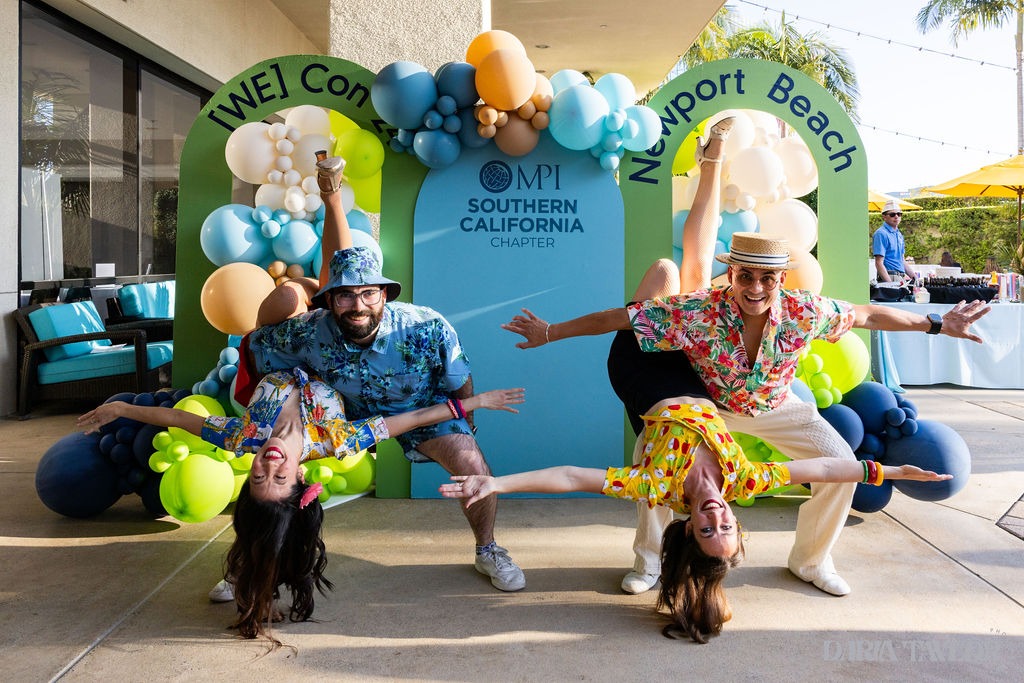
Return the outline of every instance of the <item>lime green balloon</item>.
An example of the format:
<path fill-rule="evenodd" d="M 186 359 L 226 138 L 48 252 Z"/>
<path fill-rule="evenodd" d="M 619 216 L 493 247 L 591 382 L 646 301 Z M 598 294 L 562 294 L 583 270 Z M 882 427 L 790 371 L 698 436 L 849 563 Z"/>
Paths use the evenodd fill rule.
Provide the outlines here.
<path fill-rule="evenodd" d="M 698 135 L 704 128 L 706 119 L 699 124 L 686 136 L 678 149 L 673 161 L 672 168 L 673 175 L 680 175 L 684 174 L 696 166 L 695 156 Z"/>
<path fill-rule="evenodd" d="M 349 178 L 348 182 L 354 192 L 356 204 L 366 212 L 375 213 L 379 213 L 381 209 L 381 185 L 382 175 L 379 170 L 377 173 L 364 178 Z"/>
<path fill-rule="evenodd" d="M 156 451 L 150 457 L 148 463 L 151 470 L 158 473 L 162 473 L 171 467 L 171 462 L 167 459 L 165 451 Z"/>
<path fill-rule="evenodd" d="M 820 372 L 810 377 L 808 384 L 813 389 L 823 389 L 830 390 L 833 386 L 833 381 L 830 375 L 824 372 Z"/>
<path fill-rule="evenodd" d="M 831 376 L 834 387 L 838 388 L 840 392 L 846 393 L 863 382 L 867 376 L 870 366 L 870 359 L 868 349 L 859 336 L 850 331 L 845 334 L 834 344 L 823 340 L 817 339 L 811 342 L 812 353 L 820 356 L 823 362 L 823 370 Z"/>
<path fill-rule="evenodd" d="M 211 416 L 226 416 L 225 410 L 222 405 L 214 398 L 199 394 L 195 394 L 183 398 L 175 404 L 174 408 L 195 414 L 203 418 Z M 204 441 L 198 436 L 178 427 L 171 427 L 167 430 L 175 440 L 184 441 L 192 451 L 208 450 L 213 446 Z"/>
<path fill-rule="evenodd" d="M 356 130 L 360 128 L 358 124 L 346 116 L 334 110 L 328 110 L 329 124 L 331 135 L 337 140 L 345 131 Z"/>
<path fill-rule="evenodd" d="M 827 408 L 833 404 L 834 398 L 831 390 L 827 389 L 814 389 L 812 392 L 815 398 L 816 406 L 820 409 Z"/>
<path fill-rule="evenodd" d="M 184 460 L 174 465 L 163 474 L 159 489 L 161 501 L 168 514 L 183 522 L 196 523 L 207 521 L 224 510 L 231 500 L 235 487 L 235 482 L 232 468 L 225 462 L 214 459 L 203 453 L 193 453 Z"/>
<path fill-rule="evenodd" d="M 822 357 L 816 353 L 808 353 L 801 362 L 802 370 L 803 375 L 807 378 L 811 377 L 823 371 L 824 366 L 824 361 Z"/>
<path fill-rule="evenodd" d="M 232 468 L 232 469 L 247 476 L 251 468 L 255 455 L 254 453 L 246 453 L 227 462 Z"/>
<path fill-rule="evenodd" d="M 362 493 L 370 489 L 375 479 L 375 459 L 364 451 L 354 456 L 349 456 L 335 462 L 340 465 L 334 470 L 342 475 L 347 483 L 346 488 L 342 491 L 346 494 Z"/>
<path fill-rule="evenodd" d="M 230 502 L 236 502 L 240 493 L 241 489 L 248 477 L 249 473 L 248 471 L 241 472 L 237 470 L 232 469 L 233 477 L 233 484 L 234 484 Z"/>
<path fill-rule="evenodd" d="M 187 458 L 191 451 L 189 444 L 183 441 L 173 441 L 168 447 L 166 451 L 169 462 L 180 462 Z"/>
<path fill-rule="evenodd" d="M 843 392 L 838 389 L 838 387 L 832 386 L 831 391 L 833 399 L 833 403 L 841 403 L 843 396 Z"/>
<path fill-rule="evenodd" d="M 335 473 L 327 483 L 327 488 L 331 494 L 340 494 L 344 493 L 349 484 L 343 475 Z"/>
<path fill-rule="evenodd" d="M 153 437 L 152 444 L 155 451 L 163 451 L 167 449 L 174 440 L 174 437 L 167 431 L 160 431 Z"/>
<path fill-rule="evenodd" d="M 733 502 L 741 507 L 750 507 L 754 504 L 755 500 L 752 496 L 749 498 L 736 498 Z"/>
<path fill-rule="evenodd" d="M 343 157 L 347 162 L 344 172 L 345 176 L 350 180 L 354 178 L 367 178 L 380 172 L 385 159 L 385 152 L 383 144 L 372 132 L 359 128 L 352 130 L 345 131 L 338 136 L 334 148 L 336 155 Z"/>

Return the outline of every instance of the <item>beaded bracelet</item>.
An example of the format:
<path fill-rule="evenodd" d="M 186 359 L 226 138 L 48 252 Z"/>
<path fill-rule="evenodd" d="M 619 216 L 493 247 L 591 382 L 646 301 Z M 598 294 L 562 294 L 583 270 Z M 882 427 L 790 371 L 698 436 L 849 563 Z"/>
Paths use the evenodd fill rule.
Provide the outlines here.
<path fill-rule="evenodd" d="M 465 413 L 461 401 L 458 399 L 448 399 L 447 405 L 454 419 L 461 419 L 465 418 Z"/>

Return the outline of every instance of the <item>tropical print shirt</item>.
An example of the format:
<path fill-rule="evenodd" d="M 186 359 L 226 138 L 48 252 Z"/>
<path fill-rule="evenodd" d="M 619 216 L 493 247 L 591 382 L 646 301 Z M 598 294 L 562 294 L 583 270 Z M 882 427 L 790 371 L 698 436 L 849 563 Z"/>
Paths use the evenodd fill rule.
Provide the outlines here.
<path fill-rule="evenodd" d="M 833 343 L 853 327 L 854 317 L 853 305 L 847 302 L 818 296 L 808 291 L 782 289 L 768 314 L 768 319 L 756 360 L 748 359 L 742 339 L 744 322 L 730 286 L 641 302 L 628 306 L 631 322 L 641 348 L 645 351 L 683 350 L 716 403 L 732 412 L 753 416 L 778 407 L 786 397 L 796 374 L 798 359 L 813 339 L 820 338 Z"/>
<path fill-rule="evenodd" d="M 645 415 L 644 449 L 642 461 L 629 467 L 607 469 L 602 493 L 607 496 L 645 502 L 651 507 L 661 504 L 685 515 L 691 511 L 684 492 L 684 482 L 695 461 L 695 449 L 703 441 L 717 458 L 723 477 L 722 495 L 724 500 L 747 499 L 790 483 L 789 467 L 782 463 L 749 461 L 731 435 L 714 407 L 694 403 L 665 406 L 657 415 Z"/>
<path fill-rule="evenodd" d="M 299 368 L 267 374 L 257 387 L 243 417 L 210 416 L 205 419 L 201 436 L 205 441 L 240 455 L 257 452 L 271 435 L 278 417 L 286 401 L 294 390 L 299 390 L 299 412 L 303 427 L 303 445 L 300 461 L 312 460 L 328 457 L 340 458 L 355 454 L 389 437 L 383 417 L 377 416 L 353 422 L 347 422 L 341 398 L 335 390 Z"/>
<path fill-rule="evenodd" d="M 377 415 L 392 415 L 443 403 L 470 378 L 470 366 L 456 332 L 444 317 L 432 309 L 399 302 L 388 302 L 385 306 L 376 338 L 370 346 L 363 348 L 346 340 L 329 311 L 319 309 L 271 326 L 261 327 L 250 334 L 249 347 L 258 373 L 305 365 L 342 394 L 349 417 L 361 419 Z M 415 430 L 417 443 L 434 435 L 472 432 L 465 420 L 453 420 Z"/>

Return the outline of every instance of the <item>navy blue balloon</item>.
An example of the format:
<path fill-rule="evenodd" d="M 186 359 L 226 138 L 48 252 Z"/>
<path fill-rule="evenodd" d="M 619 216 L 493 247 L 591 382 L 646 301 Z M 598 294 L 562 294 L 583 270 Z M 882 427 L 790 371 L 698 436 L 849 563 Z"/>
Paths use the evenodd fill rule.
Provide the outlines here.
<path fill-rule="evenodd" d="M 159 491 L 162 475 L 154 473 L 150 476 L 148 476 L 141 486 L 137 488 L 137 492 L 140 497 L 147 512 L 155 518 L 166 516 L 167 513 L 160 498 Z"/>
<path fill-rule="evenodd" d="M 157 433 L 165 430 L 164 427 L 153 425 L 143 425 L 136 434 L 132 444 L 132 450 L 136 463 L 145 469 L 149 469 L 149 460 L 155 449 L 152 444 L 153 439 Z"/>
<path fill-rule="evenodd" d="M 899 407 L 894 407 L 886 411 L 885 418 L 888 425 L 898 427 L 903 424 L 907 417 L 903 409 Z"/>
<path fill-rule="evenodd" d="M 894 393 L 884 385 L 876 382 L 863 382 L 844 394 L 841 403 L 853 409 L 860 416 L 866 433 L 882 434 L 886 424 L 885 416 L 888 410 L 898 407 Z"/>
<path fill-rule="evenodd" d="M 102 455 L 109 456 L 113 448 L 117 443 L 116 436 L 112 433 L 108 433 L 100 436 L 98 443 L 98 449 Z"/>
<path fill-rule="evenodd" d="M 448 96 L 454 99 L 458 109 L 468 108 L 477 103 L 479 97 L 475 83 L 476 68 L 471 64 L 464 62 L 450 62 L 441 66 L 435 74 L 438 93 L 443 96 Z"/>
<path fill-rule="evenodd" d="M 173 392 L 165 390 L 161 390 L 154 394 L 154 405 L 160 405 L 167 401 L 173 400 Z"/>
<path fill-rule="evenodd" d="M 193 392 L 189 389 L 179 389 L 173 392 L 173 400 L 175 404 L 182 399 L 188 396 L 192 395 Z"/>
<path fill-rule="evenodd" d="M 881 456 L 885 451 L 885 447 L 883 442 L 877 435 L 869 433 L 865 433 L 859 450 L 869 454 L 873 457 Z"/>
<path fill-rule="evenodd" d="M 901 433 L 905 436 L 911 436 L 917 433 L 919 428 L 917 419 L 908 418 L 900 427 Z"/>
<path fill-rule="evenodd" d="M 852 501 L 852 508 L 857 511 L 863 513 L 870 513 L 879 511 L 885 507 L 891 499 L 893 490 L 893 485 L 892 481 L 884 480 L 881 486 L 877 486 L 860 483 L 856 485 L 856 489 Z"/>
<path fill-rule="evenodd" d="M 133 400 L 134 405 L 146 407 L 152 407 L 158 404 L 157 402 L 155 394 L 151 392 L 137 394 Z"/>
<path fill-rule="evenodd" d="M 863 423 L 857 413 L 847 406 L 840 404 L 834 404 L 826 408 L 819 410 L 820 415 L 831 425 L 850 446 L 851 450 L 855 451 L 861 447 L 865 433 Z"/>
<path fill-rule="evenodd" d="M 99 435 L 76 432 L 62 438 L 50 447 L 38 462 L 35 478 L 36 492 L 43 504 L 56 513 L 73 518 L 88 518 L 99 514 L 114 504 L 121 496 L 118 487 L 118 475 L 116 469 L 99 450 Z"/>
<path fill-rule="evenodd" d="M 129 463 L 134 463 L 133 453 L 130 445 L 122 443 L 116 443 L 111 450 L 108 456 L 113 463 L 118 466 Z"/>
<path fill-rule="evenodd" d="M 121 444 L 131 444 L 133 441 L 136 434 L 141 426 L 141 423 L 134 421 L 132 425 L 124 426 L 117 430 L 114 435 L 117 442 Z"/>
<path fill-rule="evenodd" d="M 923 482 L 904 480 L 896 480 L 893 485 L 902 493 L 918 500 L 937 501 L 946 499 L 957 493 L 966 485 L 971 469 L 971 456 L 966 443 L 956 431 L 944 424 L 929 420 L 917 420 L 918 430 L 916 434 L 890 442 L 887 452 L 887 463 L 893 465 L 908 464 L 943 474 L 953 474 L 953 479 L 940 482 Z"/>

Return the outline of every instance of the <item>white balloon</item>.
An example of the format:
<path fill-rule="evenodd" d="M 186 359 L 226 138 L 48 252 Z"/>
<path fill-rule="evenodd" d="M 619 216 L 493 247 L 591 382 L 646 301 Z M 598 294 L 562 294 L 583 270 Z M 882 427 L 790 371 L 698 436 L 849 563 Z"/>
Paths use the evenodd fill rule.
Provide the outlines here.
<path fill-rule="evenodd" d="M 301 174 L 296 169 L 291 169 L 284 173 L 282 181 L 284 185 L 288 187 L 299 186 L 302 178 Z"/>
<path fill-rule="evenodd" d="M 751 147 L 740 151 L 733 160 L 730 169 L 730 181 L 739 186 L 740 190 L 757 196 L 765 195 L 775 190 L 780 183 L 783 175 L 782 163 L 778 156 L 771 150 L 763 147 Z"/>
<path fill-rule="evenodd" d="M 313 105 L 300 105 L 295 107 L 290 111 L 285 119 L 285 124 L 296 128 L 304 135 L 313 134 L 328 137 L 330 133 L 330 123 L 327 111 L 320 107 Z"/>
<path fill-rule="evenodd" d="M 302 136 L 302 132 L 298 129 L 292 126 L 286 126 L 286 138 L 294 143 L 298 141 Z"/>
<path fill-rule="evenodd" d="M 306 176 L 301 181 L 300 185 L 307 194 L 319 194 L 319 185 L 315 176 Z"/>
<path fill-rule="evenodd" d="M 275 168 L 283 172 L 290 170 L 293 166 L 293 162 L 290 156 L 281 155 L 283 156 L 277 156 L 274 162 Z"/>
<path fill-rule="evenodd" d="M 754 139 L 754 126 L 749 116 L 738 110 L 733 110 L 734 122 L 728 138 L 725 142 L 725 158 L 732 159 L 742 150 L 753 145 Z"/>
<path fill-rule="evenodd" d="M 763 111 L 757 110 L 742 110 L 751 120 L 754 125 L 755 129 L 763 129 L 766 134 L 773 134 L 778 135 L 779 129 L 779 120 L 773 115 Z"/>
<path fill-rule="evenodd" d="M 268 133 L 271 138 L 276 141 L 284 140 L 287 133 L 287 126 L 283 123 L 277 122 L 272 124 L 271 123 Z"/>
<path fill-rule="evenodd" d="M 322 206 L 323 202 L 318 193 L 314 194 L 305 194 L 305 203 L 304 208 L 307 213 L 314 213 Z"/>
<path fill-rule="evenodd" d="M 786 199 L 763 208 L 759 206 L 756 212 L 758 216 L 761 233 L 784 238 L 793 246 L 808 252 L 817 241 L 818 225 L 817 216 L 809 206 L 797 199 Z"/>
<path fill-rule="evenodd" d="M 812 155 L 804 142 L 796 136 L 789 136 L 778 143 L 773 149 L 782 162 L 787 185 L 793 196 L 798 197 L 806 195 L 818 186 L 818 175 L 817 168 Z"/>
<path fill-rule="evenodd" d="M 302 211 L 304 214 L 305 208 L 305 195 L 299 187 L 287 187 L 284 198 L 284 208 L 293 213 Z"/>
<path fill-rule="evenodd" d="M 255 193 L 254 206 L 267 206 L 274 210 L 284 208 L 284 202 L 286 189 L 283 185 L 277 184 L 264 184 L 259 187 Z"/>
<path fill-rule="evenodd" d="M 270 171 L 267 175 L 267 181 L 272 184 L 283 184 L 283 180 L 284 174 L 280 171 L 276 169 Z"/>
<path fill-rule="evenodd" d="M 690 208 L 692 204 L 697 182 L 697 178 L 691 178 L 684 175 L 672 176 L 672 208 L 673 212 Z M 695 186 L 690 189 L 690 185 Z"/>
<path fill-rule="evenodd" d="M 229 168 L 235 176 L 247 183 L 258 184 L 265 182 L 269 171 L 273 168 L 277 155 L 273 141 L 268 134 L 270 126 L 263 122 L 249 122 L 239 127 L 231 133 L 225 146 L 225 159 Z"/>
<path fill-rule="evenodd" d="M 294 163 L 294 168 L 300 172 L 303 177 L 312 175 L 316 176 L 316 152 L 322 150 L 331 150 L 330 140 L 326 136 L 317 134 L 308 134 L 302 136 L 295 145 L 291 158 Z"/>
<path fill-rule="evenodd" d="M 355 192 L 349 184 L 343 182 L 340 186 L 341 197 L 343 209 L 346 214 L 354 208 L 355 204 Z"/>
<path fill-rule="evenodd" d="M 284 155 L 290 155 L 294 148 L 294 143 L 289 140 L 285 139 L 281 139 L 276 142 L 275 147 L 279 154 Z"/>
<path fill-rule="evenodd" d="M 735 203 L 738 210 L 749 211 L 753 210 L 756 205 L 756 201 L 754 197 L 748 193 L 741 193 L 735 198 Z"/>

